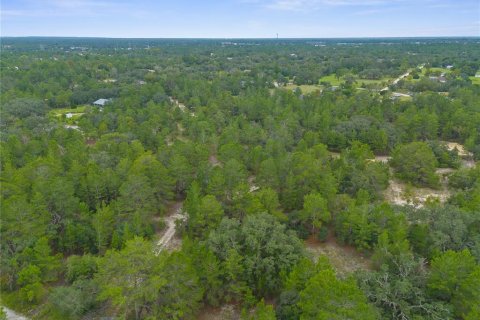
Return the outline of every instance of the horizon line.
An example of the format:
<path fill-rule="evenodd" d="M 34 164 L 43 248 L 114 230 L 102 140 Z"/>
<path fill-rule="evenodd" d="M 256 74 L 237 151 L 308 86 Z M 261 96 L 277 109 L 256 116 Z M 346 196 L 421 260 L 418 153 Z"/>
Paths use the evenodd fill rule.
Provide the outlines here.
<path fill-rule="evenodd" d="M 196 39 L 203 40 L 239 39 L 244 40 L 244 39 L 263 40 L 292 40 L 299 39 L 297 40 L 308 39 L 381 39 L 385 38 L 392 39 L 416 39 L 421 38 L 425 39 L 440 38 L 480 38 L 480 35 L 469 35 L 441 36 L 443 35 L 421 36 L 352 36 L 330 37 L 275 37 L 277 36 L 269 37 L 122 37 L 100 36 L 71 36 L 67 35 L 63 36 L 35 35 L 22 36 L 10 35 L 0 35 L 0 38 L 74 38 L 97 39 L 156 39 L 160 40 L 165 39 L 179 39 L 192 40 Z"/>

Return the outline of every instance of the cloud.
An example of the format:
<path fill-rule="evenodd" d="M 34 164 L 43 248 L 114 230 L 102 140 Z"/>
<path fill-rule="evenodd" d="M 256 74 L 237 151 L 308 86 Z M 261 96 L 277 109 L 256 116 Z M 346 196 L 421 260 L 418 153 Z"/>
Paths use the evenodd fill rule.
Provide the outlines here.
<path fill-rule="evenodd" d="M 389 5 L 410 2 L 414 0 L 270 0 L 266 1 L 254 0 L 241 0 L 242 2 L 260 4 L 269 9 L 287 11 L 311 11 L 320 9 L 324 7 L 376 7 Z M 418 2 L 423 0 L 417 0 Z"/>
<path fill-rule="evenodd" d="M 146 15 L 127 2 L 106 0 L 107 1 L 81 0 L 45 0 L 37 1 L 29 0 L 25 2 L 23 6 L 11 9 L 4 6 L 0 12 L 2 18 L 19 18 L 38 17 L 42 18 L 55 17 L 81 17 L 88 18 L 109 15 L 113 13 L 119 14 L 123 14 L 131 16 L 137 16 L 141 13 L 144 17 Z"/>

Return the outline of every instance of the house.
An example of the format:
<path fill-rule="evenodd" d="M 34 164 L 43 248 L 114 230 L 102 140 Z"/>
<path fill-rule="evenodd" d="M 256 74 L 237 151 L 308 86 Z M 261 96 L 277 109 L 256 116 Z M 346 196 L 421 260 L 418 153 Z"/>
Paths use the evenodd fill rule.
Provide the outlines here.
<path fill-rule="evenodd" d="M 111 99 L 106 99 L 102 98 L 100 99 L 99 99 L 93 102 L 93 105 L 99 107 L 103 107 L 111 101 Z"/>
<path fill-rule="evenodd" d="M 66 118 L 69 119 L 73 117 L 73 113 L 66 113 Z"/>

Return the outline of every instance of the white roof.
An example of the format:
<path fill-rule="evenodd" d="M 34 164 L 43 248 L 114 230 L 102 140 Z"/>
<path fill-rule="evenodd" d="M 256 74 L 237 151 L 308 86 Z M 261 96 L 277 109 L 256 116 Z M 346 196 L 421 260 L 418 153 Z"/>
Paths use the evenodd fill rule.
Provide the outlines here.
<path fill-rule="evenodd" d="M 106 99 L 102 98 L 100 99 L 99 99 L 93 102 L 94 105 L 99 105 L 103 106 L 111 100 L 112 99 Z"/>

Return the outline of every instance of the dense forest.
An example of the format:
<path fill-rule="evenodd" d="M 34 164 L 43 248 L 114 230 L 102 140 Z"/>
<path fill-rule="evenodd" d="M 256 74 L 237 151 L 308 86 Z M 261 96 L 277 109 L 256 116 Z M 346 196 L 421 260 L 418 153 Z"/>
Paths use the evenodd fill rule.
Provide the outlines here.
<path fill-rule="evenodd" d="M 479 38 L 242 40 L 186 40 L 55 38 L 1 38 L 1 154 L 1 304 L 31 319 L 412 319 L 480 319 L 480 168 L 475 161 L 480 159 L 480 48 Z"/>

